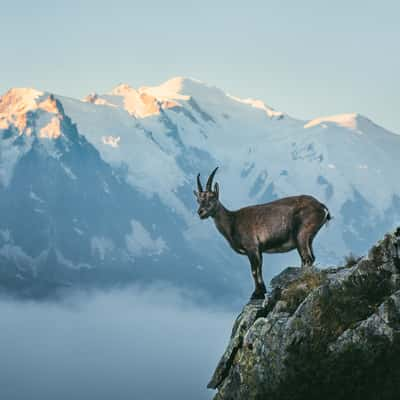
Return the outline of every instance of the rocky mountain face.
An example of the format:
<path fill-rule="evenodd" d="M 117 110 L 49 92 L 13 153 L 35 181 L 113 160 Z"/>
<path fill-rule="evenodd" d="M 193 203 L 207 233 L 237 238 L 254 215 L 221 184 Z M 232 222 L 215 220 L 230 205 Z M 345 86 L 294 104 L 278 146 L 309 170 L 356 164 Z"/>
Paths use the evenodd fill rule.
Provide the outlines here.
<path fill-rule="evenodd" d="M 388 234 L 371 248 L 368 255 L 343 267 L 307 270 L 289 267 L 271 281 L 271 289 L 265 301 L 252 301 L 245 306 L 235 322 L 230 341 L 208 386 L 218 390 L 213 400 L 298 399 L 396 399 L 400 395 L 400 227 L 395 232 Z"/>
<path fill-rule="evenodd" d="M 106 285 L 162 281 L 203 294 L 208 298 L 229 296 L 229 301 L 242 301 L 252 288 L 247 258 L 235 255 L 210 221 L 200 221 L 196 213 L 197 205 L 192 193 L 198 171 L 204 178 L 218 165 L 216 180 L 220 185 L 221 200 L 227 208 L 234 209 L 291 195 L 310 194 L 326 204 L 334 218 L 328 229 L 321 230 L 315 241 L 316 260 L 323 264 L 338 262 L 351 250 L 360 255 L 380 236 L 400 220 L 400 185 L 397 175 L 400 136 L 384 129 L 363 116 L 353 113 L 302 121 L 276 110 L 259 100 L 238 98 L 197 80 L 177 77 L 158 86 L 135 89 L 123 83 L 106 94 L 94 93 L 81 100 L 32 89 L 12 89 L 0 97 L 0 283 L 3 287 L 28 293 L 45 291 L 53 286 Z M 297 254 L 293 252 L 264 258 L 264 276 L 267 281 L 284 266 L 299 262 Z"/>
<path fill-rule="evenodd" d="M 124 168 L 114 168 L 104 161 L 98 151 L 78 130 L 77 126 L 65 112 L 61 102 L 52 95 L 29 90 L 13 90 L 1 100 L 0 109 L 3 113 L 2 121 L 5 129 L 1 130 L 0 162 L 2 183 L 0 187 L 0 289 L 28 297 L 46 296 L 61 288 L 95 286 L 99 287 L 137 282 L 172 281 L 178 286 L 199 290 L 201 280 L 210 294 L 224 293 L 219 297 L 232 295 L 235 285 L 229 284 L 218 266 L 203 270 L 201 265 L 214 265 L 188 246 L 184 246 L 184 218 L 163 204 L 159 197 L 149 195 L 128 183 Z"/>

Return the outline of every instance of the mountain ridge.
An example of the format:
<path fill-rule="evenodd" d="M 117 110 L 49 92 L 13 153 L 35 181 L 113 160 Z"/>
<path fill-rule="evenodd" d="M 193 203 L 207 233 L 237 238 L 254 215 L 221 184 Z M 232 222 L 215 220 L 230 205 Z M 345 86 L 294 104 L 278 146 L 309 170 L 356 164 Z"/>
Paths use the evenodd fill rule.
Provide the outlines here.
<path fill-rule="evenodd" d="M 241 103 L 251 105 L 252 107 L 262 109 L 274 116 L 288 115 L 288 114 L 278 111 L 267 105 L 264 100 L 249 97 L 243 98 L 229 94 L 216 86 L 210 85 L 200 80 L 193 78 L 181 76 L 171 78 L 157 86 L 142 86 L 137 89 L 133 88 L 129 83 L 121 82 L 104 95 L 122 95 L 127 93 L 134 92 L 139 96 L 142 94 L 152 94 L 154 98 L 160 100 L 164 98 L 175 99 L 188 100 L 190 96 L 193 96 L 194 88 L 198 87 L 216 91 L 232 99 Z M 354 128 L 352 125 L 353 120 L 362 119 L 368 120 L 380 127 L 383 127 L 374 122 L 364 115 L 357 112 L 346 112 L 344 113 L 334 114 L 327 116 L 318 116 L 301 121 L 305 121 L 304 127 L 308 128 L 324 122 L 331 122 L 341 124 L 345 127 Z M 46 94 L 55 96 L 59 96 L 56 92 L 39 90 L 33 87 L 13 87 L 4 93 L 0 98 L 6 96 L 9 92 L 22 91 L 37 93 L 37 96 Z M 101 96 L 97 92 L 93 92 L 85 96 L 81 101 L 88 101 L 93 96 L 97 97 Z M 384 129 L 393 134 L 397 133 Z M 69 98 L 79 100 L 73 97 Z"/>
<path fill-rule="evenodd" d="M 313 195 L 329 206 L 336 220 L 318 236 L 316 247 L 317 259 L 324 263 L 336 262 L 350 251 L 363 252 L 378 237 L 393 226 L 400 217 L 400 186 L 395 173 L 400 146 L 400 137 L 356 114 L 344 114 L 361 125 L 356 128 L 320 121 L 305 130 L 305 121 L 295 119 L 256 100 L 235 98 L 212 86 L 188 79 L 174 78 L 159 86 L 135 89 L 121 84 L 108 94 L 93 94 L 83 100 L 79 100 L 32 89 L 13 89 L 0 98 L 0 160 L 1 194 L 7 199 L 13 191 L 17 215 L 22 207 L 28 208 L 33 215 L 46 208 L 35 203 L 48 197 L 49 186 L 38 181 L 27 168 L 34 169 L 36 163 L 24 164 L 35 139 L 37 174 L 44 177 L 49 176 L 49 164 L 58 170 L 57 177 L 65 187 L 76 188 L 73 202 L 85 204 L 85 200 L 79 197 L 88 191 L 92 199 L 94 194 L 117 213 L 121 228 L 96 233 L 94 221 L 89 231 L 75 225 L 73 218 L 84 221 L 83 209 L 56 228 L 65 233 L 64 242 L 77 243 L 72 235 L 78 235 L 84 244 L 86 256 L 76 265 L 123 265 L 128 271 L 133 265 L 125 255 L 140 242 L 148 252 L 139 250 L 141 263 L 155 265 L 154 257 L 171 266 L 181 250 L 183 263 L 190 266 L 184 273 L 176 266 L 172 268 L 170 276 L 158 267 L 150 267 L 147 279 L 166 279 L 175 282 L 200 282 L 199 276 L 219 275 L 216 279 L 224 290 L 245 293 L 249 284 L 243 277 L 248 275 L 246 259 L 233 255 L 210 223 L 198 220 L 195 215 L 196 204 L 192 193 L 197 173 L 206 175 L 217 165 L 221 166 L 216 179 L 220 184 L 222 201 L 229 209 L 237 209 L 250 204 L 267 202 L 280 197 L 305 193 Z M 0 221 L 0 230 L 3 238 L 18 236 L 13 246 L 28 242 L 30 234 L 21 232 L 22 222 L 17 217 L 13 223 Z M 75 150 L 72 164 L 55 165 L 61 154 L 68 157 L 68 145 L 61 151 L 59 147 L 66 136 L 72 134 L 86 143 L 81 150 Z M 296 254 L 267 257 L 264 273 L 270 277 L 284 264 L 296 262 Z M 54 217 L 44 211 L 42 230 L 49 231 Z M 94 175 L 91 180 L 83 169 L 88 159 L 95 160 L 91 166 Z M 150 213 L 169 221 L 169 226 L 160 220 L 140 216 Z M 112 213 L 103 213 L 108 225 L 114 226 Z M 4 202 L 0 210 L 4 214 L 10 213 L 10 203 Z M 115 195 L 110 188 L 119 186 L 124 194 Z M 48 251 L 50 244 L 44 240 L 39 251 Z M 213 286 L 212 282 L 203 279 L 202 289 Z M 32 256 L 26 248 L 20 247 L 27 260 Z M 221 270 L 227 259 L 234 268 Z M 13 181 L 13 174 L 18 167 L 21 177 Z M 0 251 L 10 243 L 3 239 L 0 243 Z M 147 274 L 130 271 L 128 275 L 143 276 Z M 153 226 L 164 226 L 162 235 Z M 31 176 L 31 184 L 24 180 L 22 176 Z M 61 252 L 66 259 L 73 259 L 72 255 Z M 118 212 L 119 202 L 125 203 Z M 131 206 L 123 197 L 131 199 Z M 157 249 L 164 249 L 157 257 Z"/>

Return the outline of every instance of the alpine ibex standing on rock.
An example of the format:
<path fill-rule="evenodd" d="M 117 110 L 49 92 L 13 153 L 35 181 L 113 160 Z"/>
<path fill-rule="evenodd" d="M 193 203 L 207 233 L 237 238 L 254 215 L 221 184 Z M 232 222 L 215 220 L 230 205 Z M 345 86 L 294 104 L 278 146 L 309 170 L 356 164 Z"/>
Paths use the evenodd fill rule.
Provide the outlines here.
<path fill-rule="evenodd" d="M 198 214 L 201 219 L 212 217 L 217 228 L 235 251 L 248 257 L 251 265 L 251 269 L 255 285 L 255 289 L 251 297 L 253 299 L 263 299 L 266 289 L 262 275 L 262 253 L 281 253 L 297 249 L 302 262 L 302 266 L 311 266 L 315 260 L 312 248 L 312 241 L 319 230 L 331 217 L 327 207 L 311 196 L 303 195 L 283 198 L 269 203 L 245 207 L 235 211 L 231 211 L 225 208 L 219 200 L 219 186 L 217 182 L 212 190 L 213 178 L 218 168 L 217 166 L 208 178 L 205 190 L 203 190 L 199 173 L 197 177 L 198 192 L 193 191 L 199 204 Z"/>

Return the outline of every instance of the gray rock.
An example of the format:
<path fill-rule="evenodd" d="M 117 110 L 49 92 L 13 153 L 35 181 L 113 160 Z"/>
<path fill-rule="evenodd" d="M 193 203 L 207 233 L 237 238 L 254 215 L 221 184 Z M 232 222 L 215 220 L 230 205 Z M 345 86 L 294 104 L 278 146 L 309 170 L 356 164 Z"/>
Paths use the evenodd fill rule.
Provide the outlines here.
<path fill-rule="evenodd" d="M 227 348 L 224 353 L 213 376 L 207 386 L 209 388 L 216 388 L 225 378 L 228 373 L 233 360 L 238 350 L 242 347 L 244 335 L 257 319 L 261 317 L 265 310 L 268 300 L 253 300 L 247 304 L 237 318 L 232 329 L 231 338 Z"/>
<path fill-rule="evenodd" d="M 217 390 L 214 400 L 299 399 L 307 398 L 342 399 L 358 398 L 369 399 L 389 399 L 400 398 L 400 285 L 400 228 L 392 234 L 388 234 L 369 251 L 368 255 L 349 268 L 343 267 L 315 270 L 303 270 L 299 268 L 289 267 L 271 281 L 271 287 L 266 300 L 247 304 L 236 320 L 230 342 L 218 365 L 208 386 Z"/>

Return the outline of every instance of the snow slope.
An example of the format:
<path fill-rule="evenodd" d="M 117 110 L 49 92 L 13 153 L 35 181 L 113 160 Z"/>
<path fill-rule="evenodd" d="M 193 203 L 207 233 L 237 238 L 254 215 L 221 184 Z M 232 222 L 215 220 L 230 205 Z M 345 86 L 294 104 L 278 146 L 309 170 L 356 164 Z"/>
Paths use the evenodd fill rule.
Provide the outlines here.
<path fill-rule="evenodd" d="M 154 263 L 155 258 L 171 266 L 173 257 L 181 253 L 188 268 L 184 272 L 173 267 L 169 273 L 156 268 L 147 274 L 132 274 L 132 279 L 167 279 L 185 284 L 189 282 L 205 290 L 227 290 L 222 282 L 239 287 L 240 276 L 248 275 L 246 261 L 232 253 L 210 222 L 199 221 L 195 215 L 196 206 L 192 193 L 195 183 L 195 175 L 200 171 L 204 179 L 217 164 L 220 168 L 216 179 L 220 182 L 221 200 L 228 208 L 235 209 L 250 204 L 266 202 L 279 197 L 303 193 L 314 195 L 328 206 L 334 219 L 328 228 L 321 231 L 316 242 L 316 255 L 320 263 L 336 262 L 351 250 L 361 254 L 379 237 L 400 221 L 400 181 L 397 173 L 400 136 L 388 131 L 356 113 L 317 118 L 309 121 L 297 120 L 257 100 L 238 98 L 197 80 L 177 77 L 155 87 L 132 88 L 126 84 L 121 84 L 106 94 L 91 94 L 81 100 L 41 92 L 31 89 L 13 89 L 0 98 L 0 176 L 3 191 L 17 190 L 16 204 L 36 209 L 46 210 L 37 204 L 44 197 L 45 183 L 40 190 L 21 191 L 19 187 L 28 183 L 15 182 L 15 171 L 37 142 L 41 150 L 31 168 L 40 164 L 40 157 L 55 159 L 68 180 L 74 181 L 77 189 L 71 201 L 79 203 L 83 186 L 100 196 L 113 197 L 107 204 L 119 217 L 121 228 L 117 225 L 108 232 L 93 225 L 82 249 L 87 248 L 87 254 L 73 261 L 71 265 L 111 266 L 125 257 L 124 268 L 129 269 L 129 254 L 143 263 Z M 298 262 L 296 253 L 266 257 L 265 276 L 270 276 L 287 262 Z M 49 241 L 44 240 L 35 256 L 23 243 L 29 234 L 21 231 L 19 240 L 13 239 L 13 246 L 28 257 L 36 257 L 50 249 Z M 91 153 L 96 154 L 97 179 L 84 178 L 82 168 Z M 17 222 L 0 222 L 0 229 L 13 238 Z M 220 274 L 220 286 L 214 288 L 210 278 L 199 282 L 199 276 L 207 276 L 207 266 L 209 275 Z M 73 164 L 67 164 L 62 158 L 73 149 L 76 153 Z M 82 239 L 88 233 L 80 226 L 75 226 L 73 232 Z M 163 231 L 150 233 L 154 223 L 163 225 Z M 104 222 L 106 227 L 114 217 L 110 212 Z M 2 203 L 1 212 L 8 213 L 9 205 Z M 63 249 L 63 258 L 72 259 L 67 250 Z M 75 218 L 84 220 L 83 209 Z M 154 215 L 151 219 L 143 219 L 143 214 Z M 47 221 L 41 229 L 48 229 L 51 224 Z M 123 191 L 116 189 L 117 182 L 124 187 Z M 36 268 L 40 270 L 41 261 L 35 261 Z"/>

